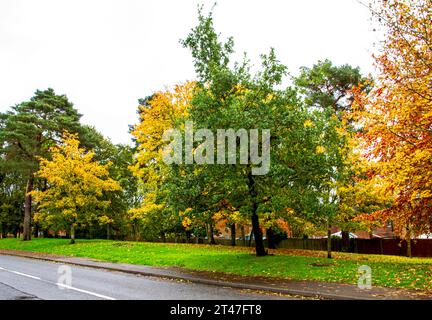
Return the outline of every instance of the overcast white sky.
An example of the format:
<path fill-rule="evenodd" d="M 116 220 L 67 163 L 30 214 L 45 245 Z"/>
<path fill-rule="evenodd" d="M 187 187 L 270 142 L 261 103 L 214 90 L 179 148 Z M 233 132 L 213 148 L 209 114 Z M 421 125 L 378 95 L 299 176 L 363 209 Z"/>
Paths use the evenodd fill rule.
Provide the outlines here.
<path fill-rule="evenodd" d="M 83 122 L 94 126 L 115 143 L 129 143 L 128 125 L 137 122 L 137 100 L 165 87 L 194 78 L 192 60 L 187 50 L 182 48 L 178 41 L 186 36 L 197 20 L 197 3 L 204 3 L 209 9 L 216 0 L 15 0 L 0 0 L 0 112 L 4 112 L 11 106 L 31 97 L 36 89 L 54 88 L 57 94 L 66 94 L 83 116 Z M 376 37 L 369 20 L 369 11 L 354 0 L 219 0 L 214 13 L 216 29 L 225 36 L 233 36 L 239 57 L 246 50 L 253 63 L 258 61 L 259 53 L 267 53 L 271 46 L 275 47 L 279 59 L 295 74 L 300 66 L 310 66 L 318 60 L 328 58 L 336 64 L 348 63 L 360 67 L 364 74 L 373 71 L 371 54 Z"/>

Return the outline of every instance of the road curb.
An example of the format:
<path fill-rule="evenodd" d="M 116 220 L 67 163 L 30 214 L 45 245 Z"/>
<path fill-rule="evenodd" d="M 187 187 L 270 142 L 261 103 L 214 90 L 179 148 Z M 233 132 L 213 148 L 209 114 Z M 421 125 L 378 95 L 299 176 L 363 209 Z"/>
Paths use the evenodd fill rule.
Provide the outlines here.
<path fill-rule="evenodd" d="M 323 292 L 316 292 L 305 290 L 272 287 L 234 282 L 191 276 L 186 274 L 182 275 L 178 275 L 163 273 L 162 269 L 160 273 L 147 271 L 133 270 L 107 265 L 103 265 L 104 261 L 94 261 L 94 263 L 89 263 L 70 260 L 78 257 L 66 257 L 58 258 L 46 256 L 39 256 L 35 254 L 29 254 L 21 253 L 5 250 L 0 250 L 0 254 L 46 261 L 72 265 L 96 269 L 119 272 L 149 277 L 153 277 L 174 280 L 186 281 L 194 283 L 223 287 L 245 290 L 262 291 L 280 294 L 302 296 L 312 298 L 336 300 L 376 300 L 376 297 L 341 295 Z"/>

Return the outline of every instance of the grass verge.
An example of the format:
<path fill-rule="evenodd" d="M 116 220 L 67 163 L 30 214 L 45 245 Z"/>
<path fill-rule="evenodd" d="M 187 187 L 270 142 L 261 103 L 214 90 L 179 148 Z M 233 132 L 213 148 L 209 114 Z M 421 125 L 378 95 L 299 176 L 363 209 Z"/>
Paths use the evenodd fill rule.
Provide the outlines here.
<path fill-rule="evenodd" d="M 356 284 L 358 277 L 357 271 L 359 266 L 366 265 L 372 268 L 372 281 L 374 286 L 383 286 L 425 290 L 432 291 L 432 258 L 409 258 L 393 256 L 338 253 L 334 253 L 334 260 L 325 259 L 325 252 L 298 250 L 272 250 L 273 255 L 257 258 L 252 248 L 185 244 L 173 244 L 95 240 L 78 240 L 76 244 L 70 245 L 68 239 L 35 239 L 26 242 L 16 239 L 0 239 L 0 249 L 47 253 L 67 256 L 86 257 L 105 261 L 154 266 L 169 266 L 186 268 L 194 270 L 214 271 L 246 276 L 274 277 L 297 280 L 313 280 Z"/>

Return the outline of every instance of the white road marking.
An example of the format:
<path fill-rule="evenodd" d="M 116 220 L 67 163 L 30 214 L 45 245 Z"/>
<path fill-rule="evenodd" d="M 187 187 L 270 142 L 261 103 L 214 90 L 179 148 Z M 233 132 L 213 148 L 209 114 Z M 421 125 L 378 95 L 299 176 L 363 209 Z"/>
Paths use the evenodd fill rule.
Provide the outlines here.
<path fill-rule="evenodd" d="M 110 300 L 116 300 L 115 298 L 107 296 L 93 292 L 82 289 L 77 288 L 60 283 L 56 283 L 46 280 L 41 279 L 40 277 L 34 276 L 16 271 L 7 269 L 2 267 L 0 267 L 0 271 L 1 270 L 19 275 L 34 279 L 43 282 L 55 285 L 59 287 L 63 287 L 63 288 L 72 290 L 90 295 L 92 295 L 103 299 Z"/>
<path fill-rule="evenodd" d="M 42 280 L 40 279 L 42 278 L 34 276 L 19 272 L 11 270 L 9 271 L 15 274 L 27 277 L 38 280 Z"/>
<path fill-rule="evenodd" d="M 0 267 L 0 270 L 2 270 L 16 274 L 20 275 L 34 279 L 38 280 L 42 280 L 40 279 L 42 278 L 34 276 L 23 273 L 16 271 L 10 270 Z"/>
<path fill-rule="evenodd" d="M 79 292 L 84 293 L 98 297 L 108 300 L 115 300 L 117 299 L 107 296 L 103 295 L 89 291 L 77 288 L 60 283 L 56 283 L 56 285 L 57 285 L 64 288 L 74 290 Z"/>

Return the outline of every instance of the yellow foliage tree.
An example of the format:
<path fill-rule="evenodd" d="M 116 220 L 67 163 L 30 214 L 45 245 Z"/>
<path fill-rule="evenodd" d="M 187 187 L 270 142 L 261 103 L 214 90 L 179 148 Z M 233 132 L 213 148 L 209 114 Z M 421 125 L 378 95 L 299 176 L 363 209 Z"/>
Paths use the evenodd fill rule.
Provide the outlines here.
<path fill-rule="evenodd" d="M 137 151 L 135 155 L 135 161 L 134 165 L 130 167 L 134 175 L 140 179 L 143 198 L 143 202 L 140 207 L 130 210 L 131 219 L 133 222 L 140 221 L 149 225 L 155 222 L 163 229 L 161 223 L 163 223 L 161 211 L 166 207 L 163 202 L 162 187 L 165 180 L 168 167 L 162 160 L 162 153 L 165 143 L 162 138 L 165 131 L 176 127 L 178 121 L 186 116 L 195 86 L 195 82 L 187 82 L 180 85 L 176 85 L 172 90 L 168 90 L 164 92 L 157 92 L 147 101 L 146 105 L 139 105 L 140 118 L 140 122 L 134 126 L 132 133 L 137 142 Z"/>
<path fill-rule="evenodd" d="M 104 193 L 120 190 L 120 186 L 117 182 L 110 178 L 108 169 L 110 164 L 102 165 L 93 160 L 95 153 L 79 147 L 78 137 L 74 134 L 64 133 L 61 144 L 50 149 L 52 160 L 40 158 L 40 169 L 36 175 L 47 181 L 48 188 L 44 191 L 36 190 L 32 192 L 38 206 L 35 220 L 47 224 L 70 228 L 71 243 L 75 243 L 75 230 L 78 225 L 90 223 L 97 221 L 104 223 L 110 219 L 103 212 L 111 202 L 103 199 Z"/>

